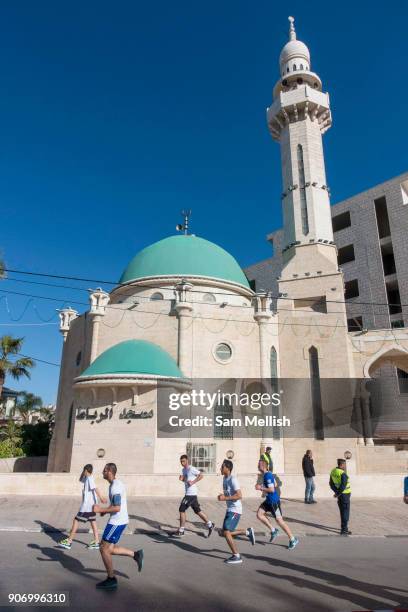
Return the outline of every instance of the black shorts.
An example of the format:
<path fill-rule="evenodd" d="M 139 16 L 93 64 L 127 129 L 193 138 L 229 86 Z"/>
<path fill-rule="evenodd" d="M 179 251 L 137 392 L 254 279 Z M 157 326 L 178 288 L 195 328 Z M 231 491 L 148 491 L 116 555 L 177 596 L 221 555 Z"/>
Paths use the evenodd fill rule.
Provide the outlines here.
<path fill-rule="evenodd" d="M 85 522 L 89 521 L 91 522 L 96 520 L 96 514 L 93 512 L 78 512 L 75 518 L 80 522 L 87 523 Z"/>
<path fill-rule="evenodd" d="M 271 503 L 266 500 L 261 504 L 260 508 L 261 508 L 266 512 L 271 513 L 274 518 L 282 518 L 282 513 L 280 505 L 280 502 L 275 502 Z"/>
<path fill-rule="evenodd" d="M 197 514 L 202 511 L 201 510 L 197 496 L 192 496 L 186 495 L 182 500 L 180 504 L 179 511 L 180 512 L 184 512 L 189 508 L 191 507 L 193 511 Z"/>

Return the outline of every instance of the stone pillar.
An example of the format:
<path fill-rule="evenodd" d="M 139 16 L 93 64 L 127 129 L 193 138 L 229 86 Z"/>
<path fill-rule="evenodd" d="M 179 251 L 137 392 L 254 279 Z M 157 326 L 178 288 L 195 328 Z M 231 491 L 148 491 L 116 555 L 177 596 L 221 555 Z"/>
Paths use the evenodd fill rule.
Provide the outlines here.
<path fill-rule="evenodd" d="M 60 320 L 60 328 L 59 326 L 60 331 L 63 336 L 63 340 L 65 344 L 65 342 L 72 322 L 78 316 L 78 312 L 70 307 L 63 309 L 58 311 Z"/>
<path fill-rule="evenodd" d="M 95 290 L 92 290 L 89 297 L 91 307 L 89 313 L 91 321 L 91 339 L 90 360 L 90 364 L 94 361 L 98 353 L 98 345 L 100 321 L 105 314 L 107 305 L 108 305 L 110 298 L 109 294 L 102 290 L 100 287 Z"/>
<path fill-rule="evenodd" d="M 270 364 L 269 346 L 268 339 L 268 326 L 271 318 L 270 299 L 267 293 L 261 295 L 257 295 L 255 299 L 256 305 L 256 310 L 253 318 L 258 322 L 259 334 L 260 360 L 260 376 L 262 380 L 267 380 L 271 379 Z"/>
<path fill-rule="evenodd" d="M 176 300 L 175 309 L 177 313 L 179 321 L 178 334 L 178 366 L 185 377 L 189 378 L 192 376 L 193 366 L 192 360 L 193 358 L 192 333 L 193 317 L 192 318 L 193 309 L 193 305 L 189 300 L 188 293 L 194 286 L 182 280 L 176 287 Z"/>

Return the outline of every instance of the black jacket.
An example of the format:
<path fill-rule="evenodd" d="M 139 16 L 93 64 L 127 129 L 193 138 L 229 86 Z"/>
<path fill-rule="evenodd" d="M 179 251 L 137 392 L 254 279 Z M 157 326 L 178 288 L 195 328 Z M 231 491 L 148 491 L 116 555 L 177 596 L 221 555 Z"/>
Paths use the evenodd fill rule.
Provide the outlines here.
<path fill-rule="evenodd" d="M 303 473 L 305 477 L 313 477 L 315 476 L 315 472 L 313 463 L 313 459 L 310 458 L 305 454 L 302 460 L 302 465 Z"/>

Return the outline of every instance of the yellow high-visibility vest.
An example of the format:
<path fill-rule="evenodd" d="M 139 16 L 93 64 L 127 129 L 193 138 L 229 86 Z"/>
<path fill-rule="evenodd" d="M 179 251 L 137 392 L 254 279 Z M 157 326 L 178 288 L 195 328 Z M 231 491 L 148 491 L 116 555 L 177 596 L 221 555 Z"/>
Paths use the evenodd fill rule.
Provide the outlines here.
<path fill-rule="evenodd" d="M 330 476 L 336 488 L 339 488 L 341 484 L 342 474 L 346 473 L 347 478 L 347 482 L 346 487 L 343 493 L 347 494 L 351 493 L 351 489 L 349 476 L 348 475 L 345 471 L 339 468 L 335 468 L 331 471 Z"/>

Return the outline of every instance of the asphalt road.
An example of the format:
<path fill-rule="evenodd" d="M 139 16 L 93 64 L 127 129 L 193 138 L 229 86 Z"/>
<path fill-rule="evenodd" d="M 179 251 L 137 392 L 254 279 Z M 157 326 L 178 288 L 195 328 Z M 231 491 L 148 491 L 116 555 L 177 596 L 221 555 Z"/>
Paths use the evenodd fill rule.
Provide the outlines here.
<path fill-rule="evenodd" d="M 312 536 L 304 537 L 293 552 L 286 549 L 287 537 L 280 537 L 270 545 L 262 535 L 254 548 L 246 539 L 238 542 L 244 561 L 241 566 L 228 566 L 223 563 L 228 554 L 225 541 L 215 533 L 208 540 L 198 534 L 191 533 L 181 540 L 170 538 L 165 534 L 146 533 L 124 536 L 120 542 L 126 547 L 145 549 L 145 566 L 142 573 L 138 575 L 135 562 L 129 558 L 115 558 L 120 587 L 114 592 L 102 592 L 95 589 L 95 583 L 105 577 L 99 552 L 86 550 L 85 544 L 90 540 L 88 534 L 81 534 L 70 552 L 55 547 L 59 533 L 2 532 L 0 536 L 0 610 L 21 610 L 22 606 L 9 607 L 8 593 L 69 592 L 70 610 L 84 611 L 95 608 L 117 611 L 133 609 L 140 611 L 193 609 L 199 611 L 231 611 L 275 610 L 281 612 L 343 612 L 400 607 L 408 607 L 408 538 Z"/>

